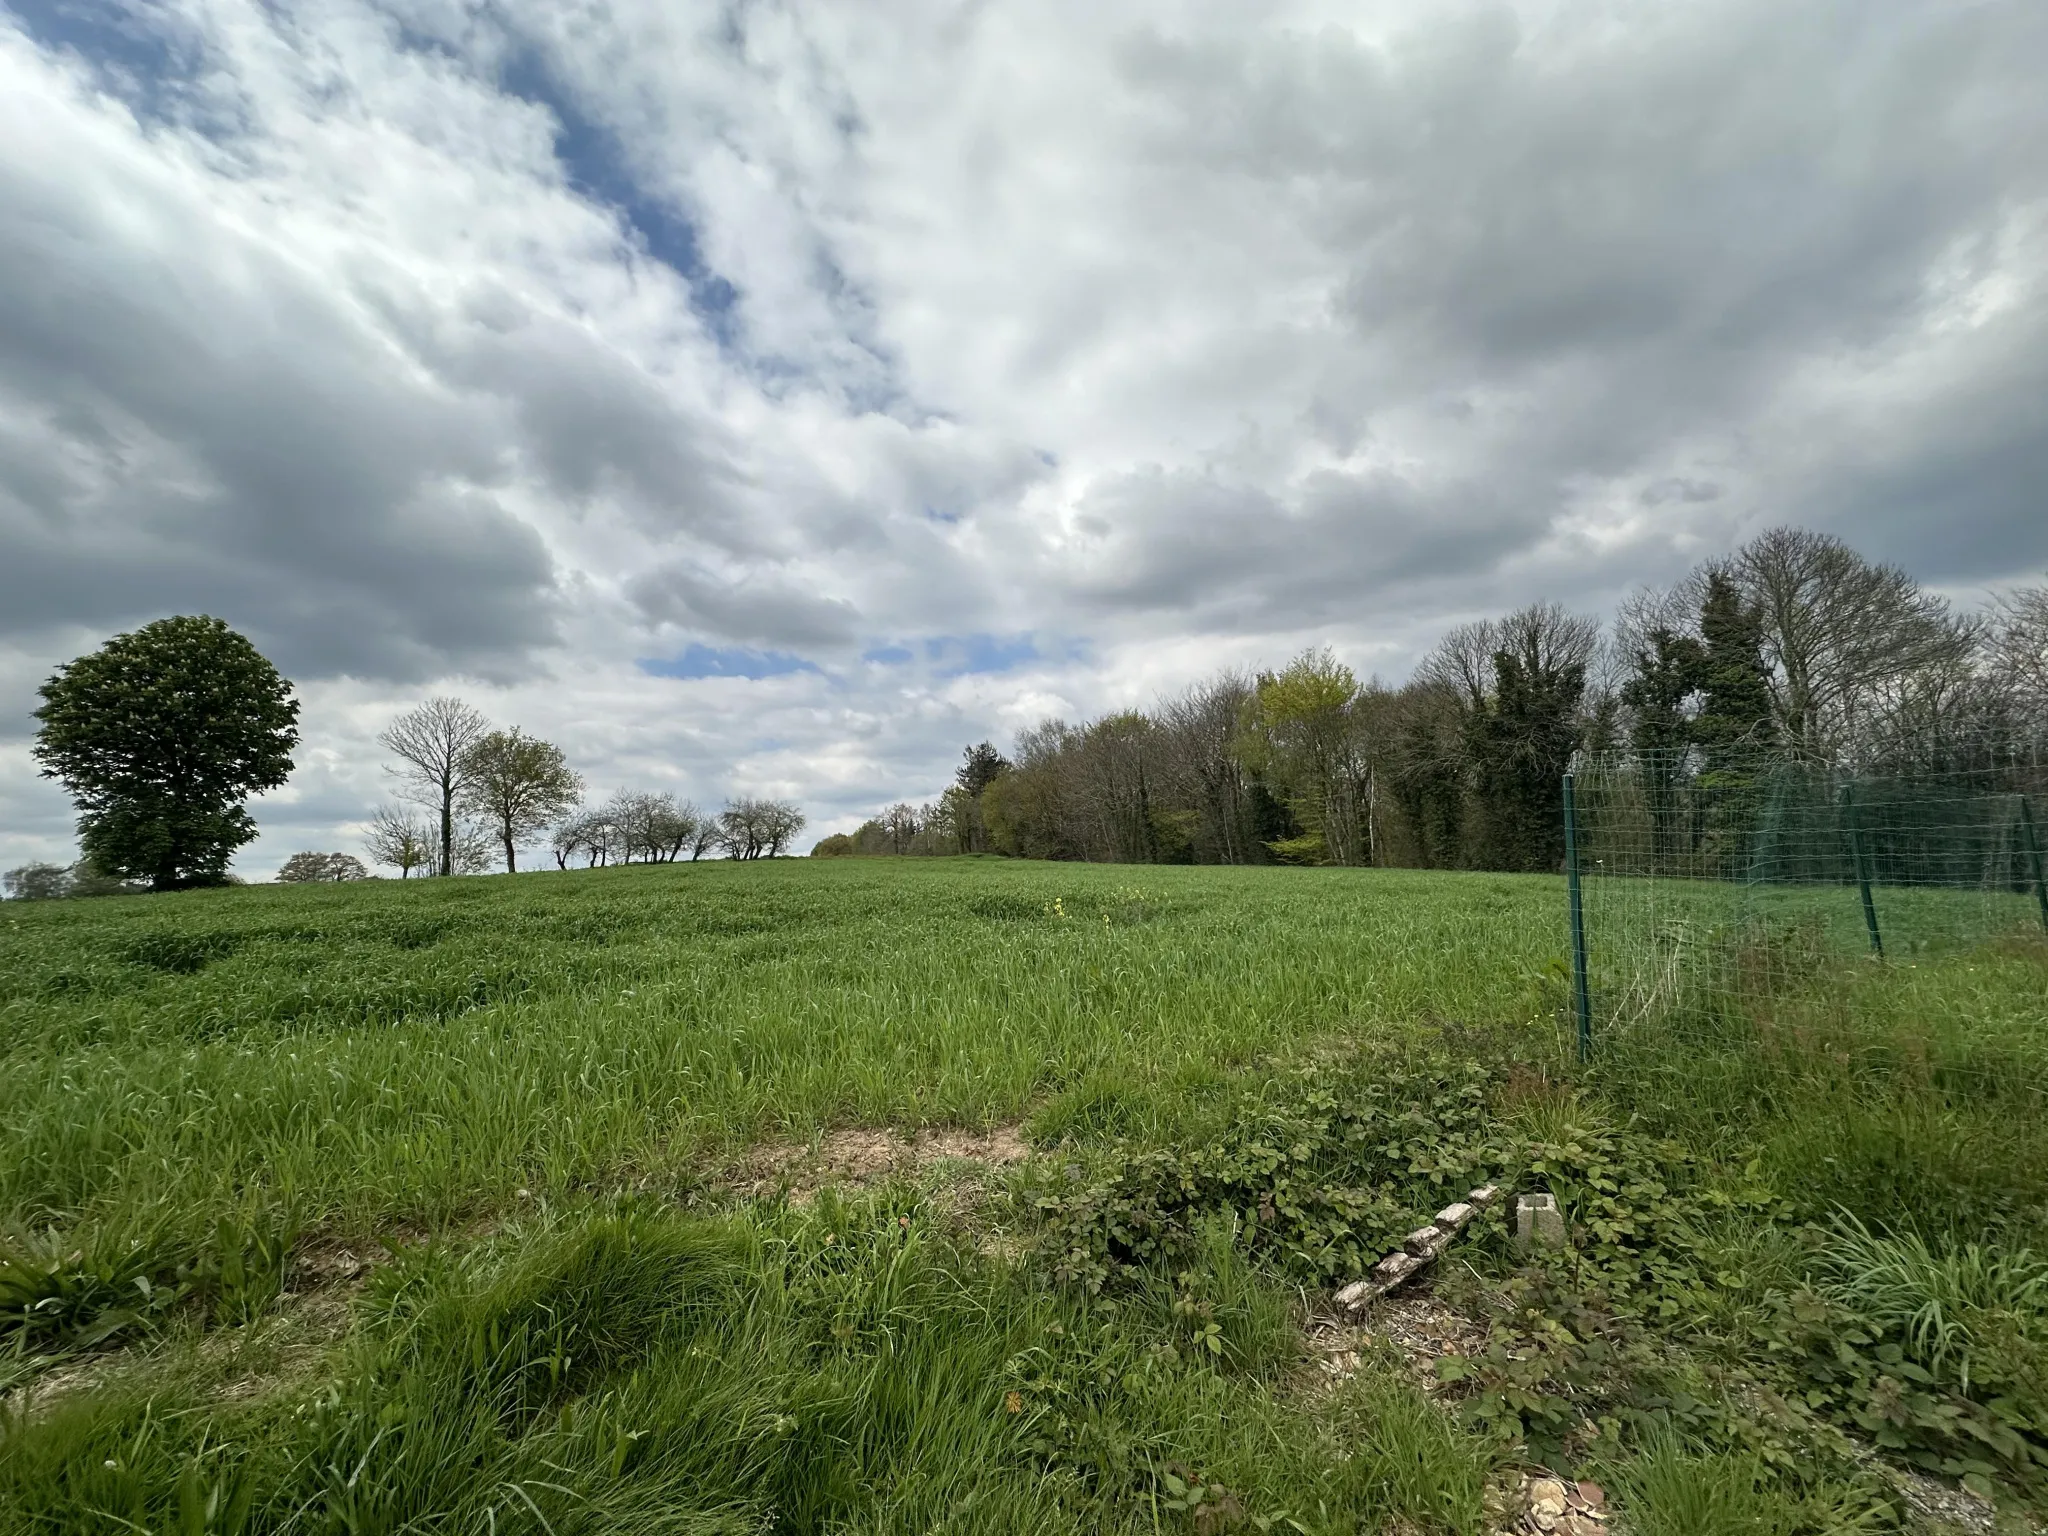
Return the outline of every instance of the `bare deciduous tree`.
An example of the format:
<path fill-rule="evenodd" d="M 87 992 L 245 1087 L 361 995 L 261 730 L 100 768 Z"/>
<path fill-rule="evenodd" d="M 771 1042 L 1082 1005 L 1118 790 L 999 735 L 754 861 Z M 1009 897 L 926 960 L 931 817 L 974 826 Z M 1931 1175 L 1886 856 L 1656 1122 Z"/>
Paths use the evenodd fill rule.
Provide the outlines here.
<path fill-rule="evenodd" d="M 560 819 L 581 798 L 581 780 L 568 766 L 560 747 L 514 730 L 494 731 L 479 738 L 464 752 L 461 767 L 464 787 L 457 803 L 461 808 L 487 822 L 499 841 L 508 873 L 516 872 L 516 847 Z"/>
<path fill-rule="evenodd" d="M 1415 679 L 1420 685 L 1441 687 L 1459 698 L 1468 710 L 1479 708 L 1492 691 L 1494 679 L 1494 655 L 1503 643 L 1498 622 L 1484 619 L 1458 626 L 1447 632 L 1416 670 Z"/>
<path fill-rule="evenodd" d="M 1228 670 L 1161 703 L 1158 713 L 1167 786 L 1176 799 L 1195 808 L 1198 857 L 1205 851 L 1205 862 L 1238 863 L 1246 861 L 1250 837 L 1246 778 L 1236 746 L 1252 699 L 1252 682 L 1237 671 Z"/>
<path fill-rule="evenodd" d="M 766 843 L 766 854 L 771 857 L 781 857 L 788 846 L 807 823 L 807 818 L 799 808 L 790 802 L 772 800 L 765 803 L 762 828 Z"/>
<path fill-rule="evenodd" d="M 619 830 L 625 861 L 630 862 L 637 855 L 643 862 L 673 862 L 692 843 L 702 819 L 694 804 L 679 802 L 669 793 L 639 793 L 623 791 L 606 804 L 605 812 Z"/>
<path fill-rule="evenodd" d="M 910 852 L 913 843 L 924 826 L 917 808 L 903 802 L 899 802 L 886 810 L 879 819 L 889 843 L 889 852 L 900 855 Z"/>
<path fill-rule="evenodd" d="M 694 803 L 664 794 L 659 796 L 649 823 L 650 845 L 662 862 L 676 862 L 691 844 L 704 817 Z"/>
<path fill-rule="evenodd" d="M 723 816 L 702 816 L 696 831 L 689 842 L 691 860 L 694 862 L 701 859 L 707 851 L 722 846 L 723 834 Z"/>
<path fill-rule="evenodd" d="M 694 805 L 666 793 L 646 793 L 621 790 L 600 806 L 565 821 L 555 834 L 553 844 L 558 866 L 566 868 L 570 859 L 582 854 L 590 868 L 615 862 L 675 862 L 701 838 L 704 818 Z"/>
<path fill-rule="evenodd" d="M 754 859 L 779 856 L 806 823 L 804 814 L 790 802 L 745 797 L 729 802 L 717 820 L 717 840 L 731 859 Z"/>
<path fill-rule="evenodd" d="M 1952 668 L 1967 661 L 1976 643 L 1972 625 L 1896 567 L 1870 563 L 1838 539 L 1804 530 L 1780 528 L 1761 534 L 1734 555 L 1728 569 L 1745 598 L 1761 612 L 1779 728 L 1789 745 L 1811 757 L 1830 758 L 1844 750 L 1862 719 L 1885 708 L 1886 696 L 1917 673 Z"/>
<path fill-rule="evenodd" d="M 2020 711 L 2035 730 L 2048 730 L 2048 585 L 2019 589 L 1999 599 L 1993 609 L 1990 657 L 1996 676 L 2011 693 Z"/>
<path fill-rule="evenodd" d="M 599 808 L 568 816 L 554 832 L 551 844 L 559 868 L 566 869 L 571 859 L 581 855 L 587 868 L 601 867 L 610 863 L 619 839 L 618 829 L 607 808 Z"/>
<path fill-rule="evenodd" d="M 484 715 L 459 699 L 436 696 L 402 715 L 378 738 L 383 746 L 401 760 L 392 770 L 401 780 L 411 798 L 438 815 L 439 873 L 445 876 L 458 872 L 456 811 L 470 780 L 465 765 L 470 750 L 492 729 Z"/>
<path fill-rule="evenodd" d="M 463 875 L 488 873 L 497 861 L 492 830 L 488 826 L 472 821 L 461 821 L 456 824 L 452 856 L 452 870 L 454 874 Z"/>

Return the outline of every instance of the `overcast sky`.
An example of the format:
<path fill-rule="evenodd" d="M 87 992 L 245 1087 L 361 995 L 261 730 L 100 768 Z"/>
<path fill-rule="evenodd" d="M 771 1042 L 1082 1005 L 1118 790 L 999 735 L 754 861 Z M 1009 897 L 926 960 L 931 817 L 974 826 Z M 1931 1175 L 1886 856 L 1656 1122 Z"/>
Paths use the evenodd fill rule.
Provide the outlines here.
<path fill-rule="evenodd" d="M 1825 528 L 1965 599 L 2048 567 L 2048 13 L 2041 0 L 1550 0 L 1546 3 L 790 0 L 0 0 L 0 865 L 71 854 L 69 805 L 27 757 L 36 687 L 55 665 L 151 617 L 205 611 L 240 627 L 299 685 L 306 738 L 293 784 L 254 807 L 264 830 L 237 868 L 262 878 L 295 848 L 356 848 L 359 820 L 389 792 L 373 737 L 407 703 L 446 690 L 563 744 L 592 787 L 792 795 L 823 833 L 942 787 L 964 743 L 1155 696 L 1223 663 L 1277 663 L 1309 642 L 1395 680 L 1448 624 L 1547 598 L 1597 612 L 1774 522 Z"/>

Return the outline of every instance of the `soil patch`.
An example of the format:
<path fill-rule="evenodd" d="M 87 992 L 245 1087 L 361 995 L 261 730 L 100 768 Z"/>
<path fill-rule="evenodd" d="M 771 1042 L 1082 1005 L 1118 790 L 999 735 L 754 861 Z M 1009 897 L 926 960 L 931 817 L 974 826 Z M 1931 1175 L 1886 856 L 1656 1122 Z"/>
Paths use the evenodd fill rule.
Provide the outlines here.
<path fill-rule="evenodd" d="M 784 1192 L 794 1205 L 808 1204 L 826 1184 L 868 1185 L 898 1174 L 917 1174 L 948 1161 L 990 1168 L 1021 1162 L 1032 1154 L 1018 1126 L 1005 1126 L 981 1133 L 951 1127 L 907 1134 L 886 1130 L 858 1128 L 829 1131 L 809 1144 L 767 1143 L 750 1150 L 739 1166 L 735 1186 L 743 1194 L 758 1197 Z"/>
<path fill-rule="evenodd" d="M 1482 1325 L 1441 1301 L 1426 1289 L 1404 1292 L 1375 1301 L 1356 1323 L 1325 1314 L 1311 1318 L 1307 1331 L 1309 1346 L 1322 1377 L 1338 1381 L 1357 1372 L 1362 1354 L 1381 1342 L 1392 1347 L 1405 1370 L 1424 1391 L 1435 1395 L 1442 1387 L 1436 1364 L 1443 1357 L 1473 1355 L 1484 1348 L 1486 1333 Z"/>

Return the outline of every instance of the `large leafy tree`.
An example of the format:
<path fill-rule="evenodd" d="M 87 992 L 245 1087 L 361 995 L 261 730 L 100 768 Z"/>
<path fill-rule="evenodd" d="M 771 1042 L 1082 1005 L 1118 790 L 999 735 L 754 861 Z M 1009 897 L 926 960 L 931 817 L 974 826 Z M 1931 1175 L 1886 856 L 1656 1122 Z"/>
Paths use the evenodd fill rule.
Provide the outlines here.
<path fill-rule="evenodd" d="M 1282 859 L 1345 864 L 1369 863 L 1364 808 L 1366 777 L 1354 704 L 1360 691 L 1354 673 L 1325 649 L 1307 649 L 1282 672 L 1259 678 L 1241 752 L 1282 787 L 1294 820 L 1305 830 L 1301 836 L 1277 840 L 1268 847 Z"/>
<path fill-rule="evenodd" d="M 1700 611 L 1702 707 L 1692 729 L 1701 749 L 1700 781 L 1710 843 L 1723 862 L 1743 859 L 1760 807 L 1759 759 L 1776 748 L 1770 673 L 1765 660 L 1765 627 L 1761 609 L 1745 603 L 1738 587 L 1723 569 L 1710 571 Z"/>
<path fill-rule="evenodd" d="M 280 883 L 326 883 L 368 879 L 368 871 L 360 860 L 349 853 L 306 851 L 293 854 L 279 870 L 275 878 Z"/>
<path fill-rule="evenodd" d="M 233 851 L 256 837 L 255 824 L 242 805 L 249 795 L 282 785 L 292 771 L 299 708 L 290 685 L 247 639 L 218 619 L 198 616 L 166 618 L 110 640 L 99 650 L 61 667 L 41 688 L 40 731 L 33 751 L 45 775 L 65 782 L 78 809 L 81 846 L 87 862 L 109 875 L 148 881 L 154 890 L 223 883 Z"/>
<path fill-rule="evenodd" d="M 1693 733 L 1706 752 L 1706 774 L 1738 777 L 1757 753 L 1773 744 L 1771 678 L 1764 658 L 1765 628 L 1761 610 L 1744 602 L 1741 593 L 1725 571 L 1710 571 L 1701 605 L 1698 677 L 1703 696 Z"/>
<path fill-rule="evenodd" d="M 978 797 L 989 784 L 1011 769 L 1012 765 L 989 741 L 965 748 L 962 765 L 955 772 L 956 785 L 969 795 Z"/>
<path fill-rule="evenodd" d="M 1011 770 L 1013 765 L 988 741 L 965 748 L 962 765 L 955 771 L 955 783 L 942 794 L 941 810 L 953 844 L 962 853 L 988 852 L 989 836 L 982 808 L 982 796 L 989 786 Z"/>
<path fill-rule="evenodd" d="M 1633 674 L 1621 690 L 1622 701 L 1631 712 L 1630 741 L 1640 763 L 1648 798 L 1653 849 L 1660 858 L 1677 854 L 1685 838 L 1679 786 L 1687 776 L 1701 689 L 1705 686 L 1705 649 L 1697 639 L 1659 627 L 1648 632 L 1633 657 Z"/>
<path fill-rule="evenodd" d="M 1528 871 L 1554 870 L 1562 863 L 1564 835 L 1557 787 L 1579 743 L 1589 661 L 1599 640 L 1596 624 L 1551 605 L 1538 605 L 1509 616 L 1493 629 L 1497 647 L 1491 655 L 1492 688 L 1468 717 L 1466 730 L 1487 832 L 1486 859 L 1493 868 Z"/>

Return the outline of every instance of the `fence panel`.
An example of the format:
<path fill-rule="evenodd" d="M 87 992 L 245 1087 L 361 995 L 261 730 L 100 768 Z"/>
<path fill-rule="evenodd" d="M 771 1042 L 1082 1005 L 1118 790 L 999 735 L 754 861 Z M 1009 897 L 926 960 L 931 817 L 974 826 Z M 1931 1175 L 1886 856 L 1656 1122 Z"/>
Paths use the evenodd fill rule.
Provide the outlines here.
<path fill-rule="evenodd" d="M 1939 965 L 1967 977 L 1972 955 L 2013 950 L 2048 956 L 2048 889 L 2042 882 L 2039 830 L 2048 809 L 2048 752 L 2005 744 L 1994 750 L 1952 750 L 1913 761 L 1841 766 L 1762 752 L 1710 764 L 1694 752 L 1581 754 L 1571 776 L 1593 1039 L 1625 1039 L 1635 1032 L 1707 1045 L 1763 1044 L 1784 1031 L 1840 1037 L 1857 1050 L 1860 1015 L 1879 1011 L 1907 972 Z M 1956 1071 L 2007 1071 L 2006 1056 L 1971 1048 L 1948 1052 Z M 2026 1068 L 2048 1061 L 2048 1017 L 2043 1017 Z"/>

